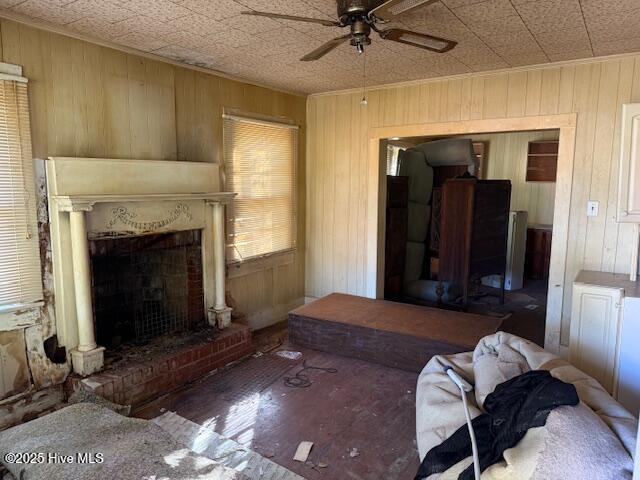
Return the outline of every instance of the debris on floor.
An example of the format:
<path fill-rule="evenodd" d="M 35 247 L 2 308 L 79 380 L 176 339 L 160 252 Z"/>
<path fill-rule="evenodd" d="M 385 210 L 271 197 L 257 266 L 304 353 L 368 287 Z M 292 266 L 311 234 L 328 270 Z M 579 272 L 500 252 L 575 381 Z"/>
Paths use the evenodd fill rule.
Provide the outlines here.
<path fill-rule="evenodd" d="M 538 308 L 538 305 L 534 304 L 530 304 L 523 307 L 529 310 L 534 310 Z"/>
<path fill-rule="evenodd" d="M 298 351 L 294 351 L 283 350 L 275 352 L 275 355 L 291 360 L 298 360 L 302 357 L 302 353 Z"/>
<path fill-rule="evenodd" d="M 302 462 L 306 462 L 313 446 L 313 442 L 303 441 L 298 446 L 295 454 L 293 458 L 295 461 Z"/>
<path fill-rule="evenodd" d="M 350 457 L 353 458 L 354 458 L 360 455 L 360 454 L 357 448 L 352 448 L 349 454 Z"/>
<path fill-rule="evenodd" d="M 332 374 L 337 373 L 337 369 L 333 368 L 329 368 L 319 367 L 308 365 L 306 360 L 303 360 L 302 368 L 292 377 L 286 376 L 283 377 L 284 385 L 291 388 L 305 388 L 310 387 L 313 383 L 305 372 L 313 370 Z"/>

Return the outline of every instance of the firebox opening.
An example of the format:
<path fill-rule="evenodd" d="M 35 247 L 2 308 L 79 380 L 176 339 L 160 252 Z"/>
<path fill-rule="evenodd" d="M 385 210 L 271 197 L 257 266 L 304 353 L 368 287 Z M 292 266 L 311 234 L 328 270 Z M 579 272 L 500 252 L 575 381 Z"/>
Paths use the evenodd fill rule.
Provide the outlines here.
<path fill-rule="evenodd" d="M 183 333 L 206 327 L 202 273 L 201 230 L 186 231 L 122 238 L 98 239 L 90 242 L 94 314 L 97 342 L 109 350 L 125 345 L 143 345 L 155 338 L 165 335 Z"/>

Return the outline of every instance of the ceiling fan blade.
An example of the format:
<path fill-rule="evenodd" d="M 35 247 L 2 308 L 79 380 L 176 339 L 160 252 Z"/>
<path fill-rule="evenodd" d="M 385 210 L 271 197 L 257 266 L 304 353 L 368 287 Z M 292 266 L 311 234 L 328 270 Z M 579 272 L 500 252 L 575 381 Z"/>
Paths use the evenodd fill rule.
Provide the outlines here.
<path fill-rule="evenodd" d="M 243 11 L 242 14 L 247 15 L 261 16 L 271 18 L 288 20 L 305 22 L 310 23 L 315 23 L 320 24 L 326 26 L 343 26 L 342 24 L 336 21 L 320 19 L 287 15 L 274 13 L 255 11 Z"/>
<path fill-rule="evenodd" d="M 350 38 L 352 34 L 348 34 L 333 39 L 301 58 L 301 61 L 313 61 L 319 59 L 331 51 Z"/>
<path fill-rule="evenodd" d="M 369 12 L 369 16 L 372 18 L 374 17 L 379 20 L 385 21 L 389 21 L 398 16 L 420 7 L 436 2 L 437 0 L 388 0 Z"/>
<path fill-rule="evenodd" d="M 450 40 L 425 34 L 402 29 L 393 28 L 385 30 L 379 32 L 380 36 L 384 39 L 398 42 L 432 51 L 438 53 L 444 53 L 454 48 L 457 44 L 457 42 Z"/>

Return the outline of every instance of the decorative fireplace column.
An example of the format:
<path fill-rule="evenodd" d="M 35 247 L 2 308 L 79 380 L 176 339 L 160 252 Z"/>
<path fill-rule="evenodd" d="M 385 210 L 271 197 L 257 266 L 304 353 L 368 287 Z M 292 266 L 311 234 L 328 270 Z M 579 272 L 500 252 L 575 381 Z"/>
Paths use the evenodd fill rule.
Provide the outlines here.
<path fill-rule="evenodd" d="M 104 347 L 98 347 L 95 338 L 94 322 L 91 292 L 91 276 L 89 252 L 86 223 L 86 212 L 93 210 L 93 202 L 71 202 L 61 206 L 59 210 L 69 212 L 70 232 L 74 278 L 75 299 L 77 320 L 78 338 L 79 342 L 76 348 L 71 350 L 71 354 L 73 369 L 76 373 L 85 376 L 100 370 L 104 363 Z"/>
<path fill-rule="evenodd" d="M 213 239 L 214 287 L 215 295 L 214 300 L 213 313 L 215 317 L 215 324 L 221 329 L 228 327 L 231 322 L 231 311 L 233 310 L 226 305 L 226 298 L 225 269 L 226 265 L 225 256 L 225 240 L 224 217 L 224 211 L 225 205 L 229 201 L 209 200 L 206 202 L 212 207 L 213 213 Z"/>

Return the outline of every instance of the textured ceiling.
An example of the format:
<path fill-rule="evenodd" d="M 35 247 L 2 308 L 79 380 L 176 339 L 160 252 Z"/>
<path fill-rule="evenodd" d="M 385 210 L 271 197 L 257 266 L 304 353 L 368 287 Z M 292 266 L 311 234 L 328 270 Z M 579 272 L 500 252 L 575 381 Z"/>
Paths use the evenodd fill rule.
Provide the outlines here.
<path fill-rule="evenodd" d="M 362 58 L 347 43 L 317 62 L 299 62 L 299 58 L 329 39 L 348 32 L 335 27 L 240 15 L 241 10 L 251 9 L 324 18 L 336 18 L 335 0 L 0 0 L 0 11 L 12 12 L 60 27 L 66 30 L 105 40 L 186 63 L 202 66 L 252 81 L 302 93 L 310 93 L 356 87 L 362 84 Z M 372 36 L 373 43 L 366 51 L 368 85 L 372 85 L 604 55 L 640 51 L 640 0 L 441 0 L 402 17 L 394 25 L 457 40 L 460 44 L 448 54 L 436 54 Z"/>

